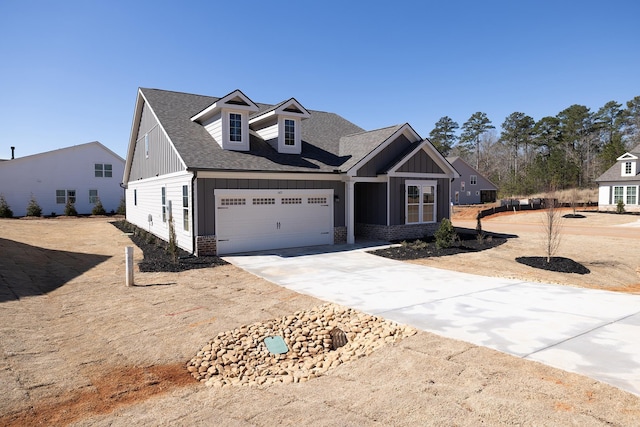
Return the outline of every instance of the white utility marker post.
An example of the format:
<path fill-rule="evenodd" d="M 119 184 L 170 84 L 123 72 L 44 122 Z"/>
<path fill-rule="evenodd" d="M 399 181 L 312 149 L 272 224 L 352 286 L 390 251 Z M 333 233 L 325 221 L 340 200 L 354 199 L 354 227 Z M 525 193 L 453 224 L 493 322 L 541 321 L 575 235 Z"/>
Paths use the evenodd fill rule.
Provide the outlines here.
<path fill-rule="evenodd" d="M 125 247 L 126 281 L 126 286 L 134 286 L 133 265 L 133 248 L 134 247 L 130 246 Z"/>

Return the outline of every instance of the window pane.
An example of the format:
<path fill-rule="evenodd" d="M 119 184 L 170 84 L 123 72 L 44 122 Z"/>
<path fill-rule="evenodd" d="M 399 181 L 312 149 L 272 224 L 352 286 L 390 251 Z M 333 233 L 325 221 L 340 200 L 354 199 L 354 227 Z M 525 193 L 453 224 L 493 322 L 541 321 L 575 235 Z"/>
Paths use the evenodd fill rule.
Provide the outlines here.
<path fill-rule="evenodd" d="M 76 191 L 74 190 L 67 190 L 67 196 L 69 203 L 74 204 L 76 203 Z"/>
<path fill-rule="evenodd" d="M 613 203 L 616 204 L 620 201 L 624 201 L 623 198 L 624 191 L 624 187 L 620 186 L 616 186 L 615 188 L 614 186 L 614 196 Z"/>
<path fill-rule="evenodd" d="M 241 127 L 241 114 L 231 113 L 229 116 L 229 133 L 230 141 L 236 142 L 240 142 L 242 140 Z"/>
<path fill-rule="evenodd" d="M 187 209 L 183 209 L 183 227 L 185 231 L 188 231 L 189 229 L 189 210 Z"/>
<path fill-rule="evenodd" d="M 407 195 L 407 199 L 408 203 L 419 203 L 419 188 L 416 186 L 408 186 Z"/>
<path fill-rule="evenodd" d="M 429 222 L 433 221 L 434 215 L 434 207 L 433 203 L 428 205 L 423 205 L 423 222 Z"/>
<path fill-rule="evenodd" d="M 56 190 L 56 203 L 59 204 L 65 204 L 66 200 L 66 191 L 64 190 Z"/>
<path fill-rule="evenodd" d="M 431 186 L 425 186 L 427 187 L 423 187 L 423 203 L 434 203 L 434 188 Z"/>
<path fill-rule="evenodd" d="M 407 222 L 410 223 L 414 223 L 419 222 L 419 205 L 409 205 L 407 208 Z"/>
<path fill-rule="evenodd" d="M 108 178 L 112 177 L 112 165 L 110 164 L 105 164 L 104 167 L 104 177 L 108 177 Z"/>
<path fill-rule="evenodd" d="M 95 164 L 95 177 L 103 177 L 103 165 L 101 164 Z"/>
<path fill-rule="evenodd" d="M 94 204 L 97 203 L 98 199 L 98 190 L 89 190 L 89 202 Z"/>
<path fill-rule="evenodd" d="M 627 187 L 627 198 L 626 196 L 627 201 L 626 204 L 629 205 L 633 205 L 637 204 L 637 198 L 636 187 L 634 186 L 631 186 Z"/>
<path fill-rule="evenodd" d="M 188 185 L 187 187 L 186 185 L 182 187 L 182 191 L 183 207 L 187 207 L 189 206 L 188 189 Z"/>
<path fill-rule="evenodd" d="M 289 119 L 285 120 L 284 133 L 284 144 L 288 146 L 292 146 L 295 145 L 295 124 L 294 120 L 287 120 Z"/>

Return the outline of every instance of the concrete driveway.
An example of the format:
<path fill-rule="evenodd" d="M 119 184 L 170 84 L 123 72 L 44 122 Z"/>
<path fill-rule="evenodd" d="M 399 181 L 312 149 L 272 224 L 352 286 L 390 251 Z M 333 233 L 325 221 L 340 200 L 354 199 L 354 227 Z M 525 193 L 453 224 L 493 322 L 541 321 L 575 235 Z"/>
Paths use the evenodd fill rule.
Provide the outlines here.
<path fill-rule="evenodd" d="M 338 245 L 334 246 L 291 249 L 224 257 L 227 261 L 247 271 L 291 290 L 354 308 L 440 335 L 473 343 L 568 371 L 579 373 L 640 395 L 640 295 L 635 295 L 474 275 L 399 262 L 366 253 L 367 247 Z"/>

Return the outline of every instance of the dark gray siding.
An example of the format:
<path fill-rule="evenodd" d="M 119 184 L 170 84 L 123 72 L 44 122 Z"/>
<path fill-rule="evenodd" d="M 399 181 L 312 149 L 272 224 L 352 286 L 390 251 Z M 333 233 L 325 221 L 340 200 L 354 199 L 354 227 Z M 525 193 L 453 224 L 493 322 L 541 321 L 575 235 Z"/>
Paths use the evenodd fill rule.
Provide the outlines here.
<path fill-rule="evenodd" d="M 389 167 L 395 162 L 399 160 L 399 156 L 406 152 L 412 143 L 403 135 L 401 135 L 387 146 L 377 155 L 368 162 L 358 169 L 357 176 L 362 177 L 374 177 L 381 173 L 386 172 Z"/>
<path fill-rule="evenodd" d="M 133 181 L 181 171 L 185 169 L 179 157 L 155 118 L 146 104 L 144 104 L 134 151 L 129 178 L 129 181 Z M 149 155 L 147 159 L 145 149 L 145 135 L 148 135 Z"/>
<path fill-rule="evenodd" d="M 387 187 L 386 183 L 355 183 L 355 222 L 360 223 L 382 225 L 387 225 Z"/>
<path fill-rule="evenodd" d="M 413 156 L 404 163 L 398 170 L 400 172 L 408 172 L 431 173 L 444 173 L 440 167 L 436 163 L 424 150 L 421 150 Z"/>
<path fill-rule="evenodd" d="M 391 190 L 390 195 L 390 203 L 391 207 L 390 214 L 390 225 L 396 225 L 405 224 L 405 210 L 406 206 L 405 197 L 406 194 L 405 185 L 406 180 L 415 180 L 415 178 L 390 178 L 390 185 Z M 449 198 L 450 182 L 449 178 L 435 179 L 437 180 L 437 199 L 436 203 L 437 213 L 437 221 L 440 221 L 444 218 L 450 218 L 450 202 Z"/>
<path fill-rule="evenodd" d="M 335 195 L 339 197 L 340 201 L 334 204 L 334 227 L 340 227 L 345 226 L 345 215 L 344 210 L 346 201 L 345 198 L 344 183 L 336 181 L 292 180 L 274 180 L 242 179 L 204 178 L 198 178 L 196 185 L 197 189 L 198 223 L 197 225 L 198 235 L 215 235 L 215 206 L 214 189 L 328 189 L 333 190 Z"/>

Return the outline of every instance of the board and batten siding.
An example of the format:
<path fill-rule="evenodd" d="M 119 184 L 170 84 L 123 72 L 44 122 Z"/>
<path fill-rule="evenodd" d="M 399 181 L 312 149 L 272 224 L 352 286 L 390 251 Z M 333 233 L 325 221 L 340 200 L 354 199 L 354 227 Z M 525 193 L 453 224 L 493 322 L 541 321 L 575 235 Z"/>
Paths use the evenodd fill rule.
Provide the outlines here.
<path fill-rule="evenodd" d="M 193 198 L 191 193 L 192 173 L 179 173 L 173 175 L 130 182 L 126 191 L 126 220 L 167 241 L 169 240 L 169 234 L 168 211 L 167 215 L 167 221 L 163 223 L 162 214 L 162 187 L 166 187 L 166 201 L 167 207 L 171 201 L 171 209 L 173 216 L 177 242 L 179 247 L 189 252 L 193 252 Z M 184 224 L 182 191 L 185 184 L 189 192 L 188 210 L 189 220 L 189 229 L 185 231 Z"/>
<path fill-rule="evenodd" d="M 379 153 L 358 169 L 357 176 L 360 177 L 374 177 L 381 173 L 386 172 L 386 169 L 390 167 L 389 159 L 396 159 L 411 146 L 411 142 L 403 135 L 401 135 L 383 149 Z"/>
<path fill-rule="evenodd" d="M 340 227 L 345 226 L 345 195 L 344 184 L 340 181 L 287 180 L 273 179 L 237 179 L 215 178 L 197 178 L 196 183 L 198 205 L 197 210 L 197 225 L 198 235 L 215 235 L 215 206 L 214 189 L 263 189 L 267 190 L 292 189 L 329 189 L 340 198 L 340 202 L 334 204 L 334 227 Z"/>
<path fill-rule="evenodd" d="M 408 172 L 431 173 L 445 173 L 430 156 L 423 150 L 418 151 L 415 155 L 408 159 L 398 170 L 398 172 Z"/>
<path fill-rule="evenodd" d="M 144 103 L 140 123 L 129 176 L 129 182 L 183 171 L 186 169 L 182 161 L 178 155 L 166 134 L 157 121 L 152 112 L 146 103 Z"/>
<path fill-rule="evenodd" d="M 398 225 L 405 224 L 406 204 L 406 189 L 405 182 L 408 180 L 416 181 L 416 178 L 401 178 L 395 177 L 390 179 L 390 204 L 391 208 L 390 217 L 390 225 Z M 436 202 L 437 218 L 438 223 L 445 218 L 450 218 L 450 178 L 438 178 L 437 180 L 437 198 Z M 434 179 L 428 179 L 427 181 Z"/>

